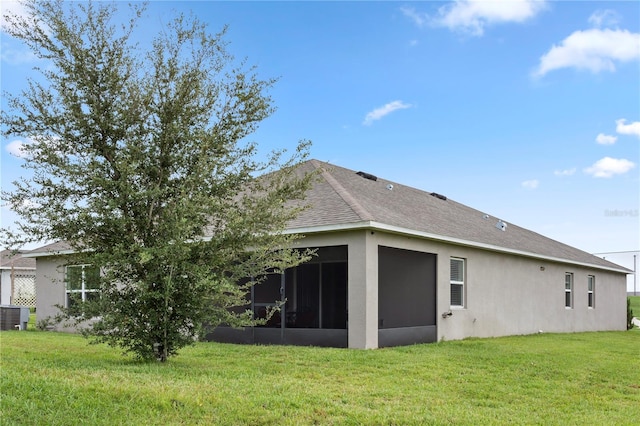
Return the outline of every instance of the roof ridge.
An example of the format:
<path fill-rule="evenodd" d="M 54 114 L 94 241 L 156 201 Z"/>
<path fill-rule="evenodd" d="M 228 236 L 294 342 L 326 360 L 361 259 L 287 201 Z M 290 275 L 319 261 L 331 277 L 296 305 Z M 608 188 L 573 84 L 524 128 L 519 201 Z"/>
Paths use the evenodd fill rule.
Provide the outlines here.
<path fill-rule="evenodd" d="M 325 167 L 324 168 L 319 160 L 312 159 L 311 162 L 316 169 L 320 169 L 322 175 L 327 182 L 351 209 L 355 213 L 364 221 L 372 221 L 375 219 L 373 215 L 366 210 L 332 175 Z"/>

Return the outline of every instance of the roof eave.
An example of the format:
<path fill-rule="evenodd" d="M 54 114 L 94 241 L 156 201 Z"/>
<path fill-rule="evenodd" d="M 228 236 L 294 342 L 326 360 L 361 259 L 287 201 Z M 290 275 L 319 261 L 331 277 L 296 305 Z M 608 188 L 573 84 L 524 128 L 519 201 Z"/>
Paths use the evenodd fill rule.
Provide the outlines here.
<path fill-rule="evenodd" d="M 308 234 L 367 229 L 380 231 L 438 241 L 452 244 L 482 249 L 495 252 L 515 255 L 542 260 L 588 267 L 613 272 L 630 274 L 634 272 L 624 267 L 616 268 L 610 267 L 551 256 L 547 256 L 535 253 L 513 249 L 467 240 L 419 231 L 373 221 L 363 221 L 361 222 L 333 225 L 325 225 L 304 227 L 287 229 L 284 233 L 291 234 Z"/>
<path fill-rule="evenodd" d="M 36 270 L 36 267 L 32 267 L 16 266 L 1 266 L 0 269 L 5 270 L 9 270 L 13 269 L 18 270 Z"/>
<path fill-rule="evenodd" d="M 64 250 L 58 250 L 38 252 L 31 252 L 23 255 L 22 257 L 29 258 L 47 257 L 52 256 L 70 255 L 76 253 L 76 251 L 68 249 Z"/>
<path fill-rule="evenodd" d="M 420 238 L 486 250 L 501 253 L 516 255 L 530 258 L 593 268 L 619 273 L 628 274 L 632 274 L 633 271 L 623 267 L 615 268 L 585 262 L 581 262 L 552 256 L 547 256 L 535 253 L 466 240 L 457 238 L 444 236 L 382 223 L 374 221 L 360 221 L 350 223 L 312 226 L 286 229 L 284 234 L 311 234 L 358 230 L 366 229 L 371 230 L 383 231 L 396 234 L 412 236 Z M 25 253 L 22 257 L 32 258 L 67 255 L 74 254 L 75 250 L 65 250 Z"/>

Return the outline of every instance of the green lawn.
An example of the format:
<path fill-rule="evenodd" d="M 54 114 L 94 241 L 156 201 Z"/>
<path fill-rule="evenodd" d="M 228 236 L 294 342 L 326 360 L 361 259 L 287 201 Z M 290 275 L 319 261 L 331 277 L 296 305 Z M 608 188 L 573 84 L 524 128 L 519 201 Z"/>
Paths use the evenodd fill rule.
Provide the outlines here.
<path fill-rule="evenodd" d="M 629 298 L 631 302 L 630 303 L 631 308 L 634 314 L 634 317 L 639 318 L 640 318 L 640 296 L 630 296 Z"/>
<path fill-rule="evenodd" d="M 635 424 L 640 417 L 640 329 L 626 332 L 563 334 L 546 334 L 490 339 L 475 339 L 370 351 L 300 347 L 231 345 L 199 342 L 165 364 L 136 362 L 121 356 L 118 351 L 101 345 L 89 345 L 81 336 L 39 331 L 0 333 L 1 354 L 0 379 L 2 399 L 0 417 L 2 425 L 137 425 L 214 424 L 219 425 L 382 424 Z"/>

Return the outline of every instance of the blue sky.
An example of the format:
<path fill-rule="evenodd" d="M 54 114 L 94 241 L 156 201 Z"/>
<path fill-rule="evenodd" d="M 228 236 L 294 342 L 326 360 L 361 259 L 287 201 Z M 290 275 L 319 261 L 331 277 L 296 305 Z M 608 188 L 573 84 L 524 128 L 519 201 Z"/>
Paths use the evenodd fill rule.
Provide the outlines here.
<path fill-rule="evenodd" d="M 425 190 L 437 192 L 497 217 L 590 252 L 639 250 L 640 242 L 640 3 L 631 1 L 495 2 L 155 2 L 150 3 L 142 28 L 152 35 L 171 18 L 173 11 L 192 11 L 215 31 L 227 24 L 231 52 L 257 66 L 261 77 L 280 77 L 271 93 L 278 109 L 252 137 L 263 152 L 278 148 L 294 148 L 299 139 L 312 139 L 311 157 Z M 22 88 L 36 61 L 15 41 L 2 32 L 1 89 L 15 92 Z M 24 138 L 2 139 L 1 157 L 3 190 L 22 172 L 18 149 Z M 16 218 L 7 207 L 2 207 L 2 225 L 9 225 Z M 1 7 L 20 11 L 9 1 Z"/>

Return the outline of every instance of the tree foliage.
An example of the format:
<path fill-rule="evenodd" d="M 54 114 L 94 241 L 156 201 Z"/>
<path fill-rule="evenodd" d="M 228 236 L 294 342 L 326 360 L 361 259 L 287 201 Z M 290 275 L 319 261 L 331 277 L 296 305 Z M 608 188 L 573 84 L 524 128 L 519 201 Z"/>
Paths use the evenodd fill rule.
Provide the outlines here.
<path fill-rule="evenodd" d="M 243 310 L 249 289 L 270 271 L 280 271 L 304 261 L 309 254 L 288 249 L 295 237 L 282 232 L 303 204 L 285 202 L 302 199 L 312 176 L 296 174 L 296 165 L 307 157 L 309 143 L 303 140 L 289 158 L 280 150 L 259 161 L 256 143 L 245 141 L 275 109 L 268 92 L 276 80 L 258 78 L 256 69 L 234 59 L 227 49 L 226 28 L 212 36 L 206 25 L 194 17 L 180 15 L 160 30 L 146 51 L 134 42 L 146 6 L 129 6 L 129 20 L 123 25 L 119 19 L 121 11 L 114 4 L 55 1 L 27 1 L 28 17 L 8 16 L 8 33 L 25 43 L 43 62 L 41 81 L 30 79 L 28 89 L 17 95 L 5 94 L 10 108 L 2 113 L 3 134 L 28 138 L 25 167 L 32 174 L 15 182 L 15 189 L 2 196 L 22 218 L 17 231 L 5 231 L 5 238 L 15 245 L 30 241 L 67 241 L 76 253 L 69 262 L 101 266 L 100 300 L 86 303 L 81 313 L 75 312 L 74 320 L 92 320 L 87 331 L 97 341 L 112 344 L 143 358 L 165 360 L 203 333 L 204 326 L 249 324 L 254 320 L 250 311 Z"/>

